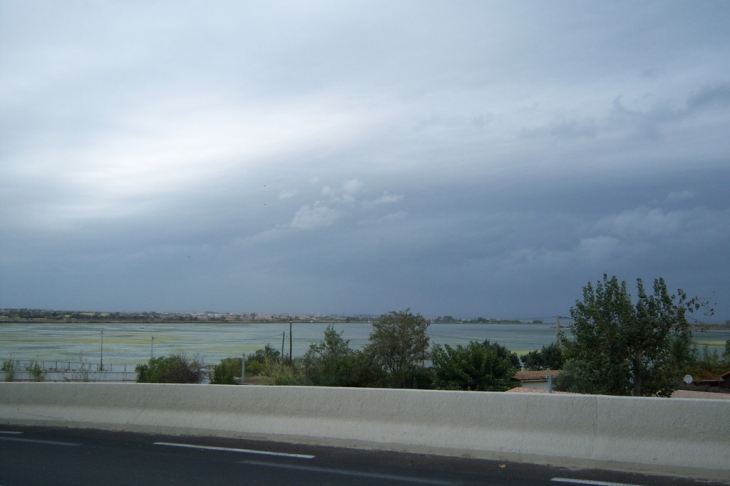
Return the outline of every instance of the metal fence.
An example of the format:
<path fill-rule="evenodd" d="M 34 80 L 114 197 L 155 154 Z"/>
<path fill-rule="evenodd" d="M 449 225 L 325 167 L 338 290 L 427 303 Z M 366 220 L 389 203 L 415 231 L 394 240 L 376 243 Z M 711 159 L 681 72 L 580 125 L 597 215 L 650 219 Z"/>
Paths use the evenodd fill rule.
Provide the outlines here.
<path fill-rule="evenodd" d="M 3 364 L 4 381 L 39 381 L 62 382 L 76 381 L 101 382 L 135 382 L 137 377 L 135 369 L 136 365 L 127 364 L 93 363 L 78 361 L 62 361 L 58 360 L 48 361 L 24 360 L 5 360 Z"/>

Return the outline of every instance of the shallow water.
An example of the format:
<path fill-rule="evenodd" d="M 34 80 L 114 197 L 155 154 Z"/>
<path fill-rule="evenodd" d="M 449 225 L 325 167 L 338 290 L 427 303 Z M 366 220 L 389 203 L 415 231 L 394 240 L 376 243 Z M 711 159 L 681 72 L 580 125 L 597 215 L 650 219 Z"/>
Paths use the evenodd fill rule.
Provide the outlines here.
<path fill-rule="evenodd" d="M 282 332 L 286 333 L 284 351 L 288 355 L 289 343 L 289 324 L 233 323 L 229 324 L 217 323 L 154 324 L 140 323 L 105 324 L 0 323 L 0 359 L 26 359 L 97 362 L 101 360 L 103 331 L 103 360 L 105 364 L 130 364 L 146 362 L 151 354 L 152 337 L 154 336 L 154 355 L 159 356 L 182 352 L 190 356 L 198 356 L 208 363 L 216 363 L 222 358 L 254 352 L 268 343 L 281 352 L 282 344 Z M 433 344 L 466 345 L 471 340 L 489 339 L 521 354 L 554 342 L 556 334 L 554 324 L 431 324 L 427 330 Z M 302 356 L 309 348 L 310 344 L 321 341 L 328 324 L 318 323 L 294 324 L 293 331 L 293 356 Z M 335 328 L 355 348 L 360 348 L 367 344 L 372 328 L 371 324 L 336 324 Z M 730 339 L 730 330 L 700 332 L 696 336 L 699 343 L 711 343 L 711 348 L 722 352 L 725 340 Z"/>

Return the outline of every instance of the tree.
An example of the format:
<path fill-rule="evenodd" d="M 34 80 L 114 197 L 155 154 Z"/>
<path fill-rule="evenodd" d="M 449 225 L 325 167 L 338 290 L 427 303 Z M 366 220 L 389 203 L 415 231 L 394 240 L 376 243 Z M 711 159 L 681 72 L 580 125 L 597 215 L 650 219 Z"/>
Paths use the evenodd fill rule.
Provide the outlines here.
<path fill-rule="evenodd" d="M 521 359 L 525 367 L 529 370 L 535 371 L 544 370 L 558 370 L 562 369 L 564 362 L 563 354 L 561 348 L 556 343 L 552 343 L 547 346 L 542 346 L 541 350 L 537 350 L 530 352 Z"/>
<path fill-rule="evenodd" d="M 680 289 L 676 295 L 670 295 L 662 278 L 654 280 L 653 294 L 647 295 L 641 278 L 637 282 L 638 294 L 636 304 L 633 303 L 625 281 L 619 283 L 617 278 L 604 275 L 603 281 L 597 282 L 595 289 L 590 282 L 583 289 L 583 299 L 571 308 L 573 340 L 563 338 L 566 358 L 573 363 L 565 366 L 564 377 L 557 382 L 556 387 L 564 389 L 570 383 L 571 391 L 586 390 L 602 394 L 644 396 L 669 396 L 677 389 L 684 365 L 681 357 L 673 353 L 673 349 L 684 350 L 693 338 L 685 314 L 707 304 L 695 298 L 691 299 Z"/>
<path fill-rule="evenodd" d="M 344 340 L 331 324 L 324 332 L 324 341 L 311 345 L 304 358 L 304 364 L 308 376 L 314 385 L 325 386 L 344 386 L 348 382 L 353 370 L 353 360 L 355 352 L 349 346 L 349 340 Z"/>
<path fill-rule="evenodd" d="M 510 380 L 519 367 L 514 364 L 519 362 L 518 356 L 497 343 L 492 344 L 488 339 L 481 343 L 472 340 L 466 347 L 458 344 L 455 349 L 446 344 L 443 348 L 437 345 L 433 352 L 434 384 L 437 388 L 451 390 L 500 391 L 505 391 L 516 386 Z"/>
<path fill-rule="evenodd" d="M 364 352 L 373 359 L 387 375 L 386 384 L 394 388 L 402 388 L 408 386 L 413 380 L 419 361 L 424 362 L 428 357 L 429 338 L 425 335 L 429 324 L 420 314 L 413 315 L 409 309 L 399 312 L 393 311 L 380 317 L 373 325 L 373 331 L 370 336 L 370 342 Z"/>

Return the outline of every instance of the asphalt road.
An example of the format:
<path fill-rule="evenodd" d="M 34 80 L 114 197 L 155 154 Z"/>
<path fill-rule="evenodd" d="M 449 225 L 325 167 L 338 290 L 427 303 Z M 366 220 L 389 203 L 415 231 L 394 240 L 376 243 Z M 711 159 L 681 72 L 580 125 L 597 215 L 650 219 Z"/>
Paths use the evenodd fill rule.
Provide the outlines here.
<path fill-rule="evenodd" d="M 475 459 L 352 449 L 252 440 L 183 436 L 173 436 L 63 428 L 12 426 L 0 426 L 0 486 L 67 485 L 267 485 L 434 485 L 440 486 L 463 485 L 559 486 L 582 485 L 602 486 L 631 485 L 709 486 L 716 483 L 694 481 L 689 479 L 639 475 L 596 470 L 574 470 L 509 462 L 505 463 Z"/>

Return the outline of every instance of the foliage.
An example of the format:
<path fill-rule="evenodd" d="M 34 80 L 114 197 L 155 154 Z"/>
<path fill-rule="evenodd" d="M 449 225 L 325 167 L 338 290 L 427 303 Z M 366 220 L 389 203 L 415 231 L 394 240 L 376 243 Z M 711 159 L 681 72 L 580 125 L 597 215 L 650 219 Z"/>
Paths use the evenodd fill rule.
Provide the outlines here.
<path fill-rule="evenodd" d="M 331 324 L 324 330 L 324 341 L 311 345 L 304 357 L 304 363 L 307 374 L 314 385 L 323 386 L 341 386 L 348 381 L 352 373 L 354 352 L 349 346 L 349 340 L 344 340 Z"/>
<path fill-rule="evenodd" d="M 43 368 L 37 361 L 33 360 L 26 369 L 30 374 L 33 381 L 40 382 L 44 380 L 46 373 Z"/>
<path fill-rule="evenodd" d="M 324 341 L 311 345 L 303 360 L 306 373 L 312 384 L 319 386 L 337 386 L 356 387 L 379 386 L 385 382 L 385 375 L 371 356 L 359 350 L 354 350 L 349 347 L 349 340 L 345 340 L 341 337 L 341 333 L 337 333 L 333 326 L 328 326 L 324 334 Z"/>
<path fill-rule="evenodd" d="M 228 357 L 221 360 L 219 364 L 214 366 L 210 384 L 234 384 L 234 377 L 240 376 L 242 368 L 242 362 L 243 358 L 232 358 Z"/>
<path fill-rule="evenodd" d="M 269 344 L 266 344 L 264 348 L 256 350 L 255 353 L 249 354 L 246 357 L 246 362 L 245 371 L 247 376 L 258 376 L 265 373 L 266 363 L 277 363 L 282 362 L 281 353 Z"/>
<path fill-rule="evenodd" d="M 151 358 L 147 364 L 139 365 L 136 368 L 138 383 L 200 383 L 203 376 L 203 369 L 204 365 L 199 358 L 189 359 L 183 354 L 177 354 L 167 357 L 163 356 L 155 358 Z"/>
<path fill-rule="evenodd" d="M 519 367 L 514 364 L 519 362 L 517 355 L 497 343 L 492 344 L 488 339 L 482 343 L 473 340 L 465 347 L 458 345 L 454 349 L 448 345 L 442 347 L 436 346 L 433 352 L 434 384 L 437 388 L 451 390 L 504 391 L 517 386 L 509 381 Z"/>
<path fill-rule="evenodd" d="M 3 360 L 2 370 L 5 374 L 4 381 L 9 382 L 14 381 L 15 373 L 15 364 L 13 360 Z"/>
<path fill-rule="evenodd" d="M 542 346 L 541 350 L 536 350 L 528 353 L 522 357 L 522 361 L 526 369 L 534 371 L 545 370 L 558 370 L 562 369 L 564 362 L 563 354 L 561 348 L 556 343 L 552 343 L 547 346 Z"/>
<path fill-rule="evenodd" d="M 565 369 L 563 382 L 571 381 L 573 387 L 611 395 L 657 396 L 669 396 L 677 389 L 683 369 L 687 366 L 686 358 L 676 351 L 686 349 L 692 338 L 685 314 L 707 305 L 696 298 L 691 299 L 680 289 L 676 295 L 670 295 L 663 279 L 655 279 L 652 296 L 646 293 L 642 280 L 638 279 L 638 295 L 636 305 L 632 303 L 625 281 L 620 283 L 617 278 L 604 275 L 603 281 L 598 281 L 595 289 L 590 282 L 583 289 L 583 299 L 571 308 L 573 341 L 563 338 L 565 358 L 575 362 Z"/>
<path fill-rule="evenodd" d="M 283 385 L 287 386 L 302 385 L 308 385 L 312 383 L 308 380 L 301 360 L 296 359 L 291 366 L 281 361 L 270 361 L 266 360 L 263 374 L 272 380 L 274 385 Z"/>
<path fill-rule="evenodd" d="M 420 314 L 414 315 L 408 309 L 399 312 L 393 311 L 380 317 L 373 325 L 373 331 L 370 336 L 370 342 L 364 352 L 381 368 L 386 375 L 385 385 L 394 388 L 402 388 L 411 383 L 419 361 L 423 363 L 428 357 L 429 338 L 425 335 L 429 324 Z"/>
<path fill-rule="evenodd" d="M 264 348 L 256 350 L 256 352 L 252 354 L 247 356 L 246 360 L 247 372 L 248 370 L 249 364 L 253 364 L 253 362 L 257 362 L 263 365 L 268 361 L 271 362 L 277 362 L 281 360 L 281 353 L 269 344 L 266 344 Z"/>
<path fill-rule="evenodd" d="M 555 378 L 553 384 L 553 388 L 558 391 L 587 394 L 600 394 L 604 392 L 601 386 L 601 376 L 600 371 L 580 361 L 570 359 L 565 362 L 562 373 L 558 374 Z"/>
<path fill-rule="evenodd" d="M 687 369 L 687 372 L 697 379 L 714 379 L 730 370 L 730 353 L 728 353 L 728 348 L 730 343 L 730 339 L 726 344 L 725 352 L 722 356 L 714 349 L 711 353 L 707 345 L 703 346 L 701 354 L 697 349 L 694 349 L 693 358 L 690 365 Z"/>

